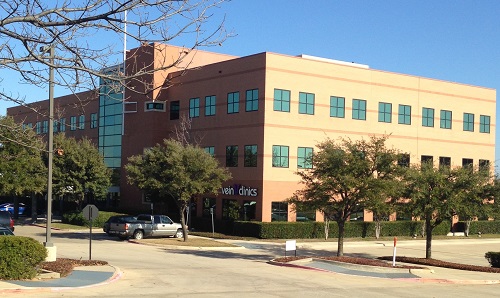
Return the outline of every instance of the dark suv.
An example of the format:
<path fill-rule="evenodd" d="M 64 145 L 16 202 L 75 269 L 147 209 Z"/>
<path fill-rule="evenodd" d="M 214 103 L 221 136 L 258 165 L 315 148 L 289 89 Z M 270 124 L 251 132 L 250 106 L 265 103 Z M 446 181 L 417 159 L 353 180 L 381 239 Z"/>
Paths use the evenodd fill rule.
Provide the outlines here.
<path fill-rule="evenodd" d="M 14 222 L 11 216 L 10 212 L 6 211 L 0 211 L 0 226 L 3 226 L 8 228 L 12 231 L 14 231 Z"/>

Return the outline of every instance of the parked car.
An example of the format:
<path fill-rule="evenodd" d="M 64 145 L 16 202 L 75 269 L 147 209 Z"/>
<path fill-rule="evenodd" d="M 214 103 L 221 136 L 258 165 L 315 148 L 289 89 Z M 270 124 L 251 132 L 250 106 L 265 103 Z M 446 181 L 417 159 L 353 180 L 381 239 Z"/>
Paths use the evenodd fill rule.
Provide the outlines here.
<path fill-rule="evenodd" d="M 180 238 L 184 236 L 181 224 L 173 222 L 167 215 L 154 215 L 142 214 L 137 216 L 136 220 L 119 223 L 110 223 L 109 227 L 108 234 L 117 236 L 124 239 L 131 237 L 135 239 L 141 239 L 148 236 L 155 237 L 166 237 L 164 236 Z"/>
<path fill-rule="evenodd" d="M 0 227 L 0 236 L 9 235 L 14 236 L 14 233 L 8 228 L 1 226 Z"/>
<path fill-rule="evenodd" d="M 120 223 L 133 222 L 137 221 L 137 217 L 136 216 L 124 215 L 119 215 L 115 216 L 111 216 L 103 225 L 103 231 L 109 235 L 113 235 L 109 232 L 110 228 L 110 225 L 113 223 Z"/>
<path fill-rule="evenodd" d="M 11 213 L 7 211 L 0 211 L 0 226 L 3 227 L 8 228 L 12 231 L 14 231 L 14 221 L 11 216 Z"/>
<path fill-rule="evenodd" d="M 5 204 L 0 204 L 0 211 L 7 211 L 11 213 L 12 214 L 14 214 L 14 203 L 3 203 Z M 18 215 L 23 215 L 26 208 L 26 207 L 24 203 L 19 203 L 18 210 Z"/>

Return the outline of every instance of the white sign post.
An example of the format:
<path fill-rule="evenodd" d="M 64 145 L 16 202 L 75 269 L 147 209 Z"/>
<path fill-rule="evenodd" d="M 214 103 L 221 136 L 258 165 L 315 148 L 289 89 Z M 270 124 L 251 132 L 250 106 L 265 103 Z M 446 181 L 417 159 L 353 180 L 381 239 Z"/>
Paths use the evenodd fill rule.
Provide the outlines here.
<path fill-rule="evenodd" d="M 296 255 L 296 240 L 287 240 L 285 244 L 285 257 L 287 256 L 286 253 L 288 251 L 295 251 L 295 257 Z"/>
<path fill-rule="evenodd" d="M 90 222 L 89 226 L 90 230 L 89 252 L 89 260 L 91 260 L 91 256 L 92 238 L 92 232 L 93 220 L 97 218 L 99 210 L 98 209 L 95 205 L 89 204 L 83 208 L 83 214 L 84 218 Z"/>

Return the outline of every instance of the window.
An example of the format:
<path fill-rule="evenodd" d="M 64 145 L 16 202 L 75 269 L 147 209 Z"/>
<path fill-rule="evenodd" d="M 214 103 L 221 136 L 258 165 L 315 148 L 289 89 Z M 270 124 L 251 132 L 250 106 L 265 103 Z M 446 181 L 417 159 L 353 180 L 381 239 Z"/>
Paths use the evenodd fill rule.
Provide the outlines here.
<path fill-rule="evenodd" d="M 205 197 L 204 199 L 203 197 L 203 202 L 202 217 L 211 217 L 212 212 L 213 213 L 215 218 L 216 199 L 215 198 L 211 198 Z"/>
<path fill-rule="evenodd" d="M 232 146 L 226 146 L 226 167 L 237 167 L 238 165 L 238 146 L 234 145 L 230 145 Z"/>
<path fill-rule="evenodd" d="M 92 113 L 91 116 L 90 128 L 93 129 L 93 128 L 97 128 L 97 113 Z"/>
<path fill-rule="evenodd" d="M 58 127 L 58 122 L 59 121 L 55 120 L 53 122 L 53 132 L 56 133 L 57 133 Z"/>
<path fill-rule="evenodd" d="M 41 124 L 40 122 L 36 122 L 35 128 L 36 134 L 41 134 Z"/>
<path fill-rule="evenodd" d="M 440 128 L 449 129 L 453 128 L 452 127 L 452 112 L 447 110 L 441 110 L 440 115 Z"/>
<path fill-rule="evenodd" d="M 61 118 L 59 121 L 59 126 L 60 124 L 59 131 L 61 132 L 65 132 L 66 128 L 66 123 L 65 118 Z"/>
<path fill-rule="evenodd" d="M 463 116 L 463 130 L 465 131 L 469 131 L 473 132 L 474 130 L 474 114 L 468 113 L 464 113 Z"/>
<path fill-rule="evenodd" d="M 246 93 L 246 110 L 247 112 L 252 111 L 258 111 L 258 89 L 254 89 L 250 90 L 247 90 Z"/>
<path fill-rule="evenodd" d="M 285 202 L 272 202 L 271 209 L 271 221 L 288 221 L 288 204 Z"/>
<path fill-rule="evenodd" d="M 389 103 L 379 102 L 379 110 L 378 121 L 381 122 L 391 123 L 392 121 L 392 104 Z"/>
<path fill-rule="evenodd" d="M 213 146 L 208 146 L 204 148 L 206 152 L 210 154 L 210 155 L 214 157 L 215 155 L 215 147 Z"/>
<path fill-rule="evenodd" d="M 366 100 L 357 99 L 353 99 L 352 115 L 352 119 L 361 120 L 366 120 Z"/>
<path fill-rule="evenodd" d="M 308 169 L 312 168 L 312 162 L 313 148 L 309 147 L 298 147 L 297 156 L 297 167 L 300 168 L 304 168 Z"/>
<path fill-rule="evenodd" d="M 79 127 L 77 127 L 81 130 L 83 130 L 85 127 L 85 115 L 80 115 L 79 118 Z"/>
<path fill-rule="evenodd" d="M 314 107 L 315 95 L 311 93 L 307 93 L 301 92 L 299 94 L 299 114 L 305 114 L 314 115 Z"/>
<path fill-rule="evenodd" d="M 246 200 L 244 201 L 243 202 L 243 220 L 248 221 L 246 220 L 251 220 L 256 219 L 256 205 L 257 205 L 256 201 L 252 201 Z"/>
<path fill-rule="evenodd" d="M 272 148 L 272 166 L 275 167 L 279 167 L 288 168 L 289 166 L 289 146 L 273 145 Z"/>
<path fill-rule="evenodd" d="M 215 115 L 216 103 L 216 96 L 214 95 L 210 96 L 206 96 L 205 99 L 205 116 L 210 116 Z"/>
<path fill-rule="evenodd" d="M 179 101 L 171 101 L 170 104 L 170 120 L 175 120 L 179 119 L 180 108 Z"/>
<path fill-rule="evenodd" d="M 398 122 L 399 124 L 403 124 L 410 125 L 411 123 L 411 106 L 407 105 L 399 105 L 398 118 Z"/>
<path fill-rule="evenodd" d="M 245 145 L 244 148 L 244 167 L 256 167 L 257 165 L 257 145 Z"/>
<path fill-rule="evenodd" d="M 165 109 L 165 104 L 162 102 L 147 102 L 146 105 L 146 111 L 164 111 Z"/>
<path fill-rule="evenodd" d="M 76 131 L 76 116 L 71 116 L 70 121 L 70 130 L 74 131 L 75 129 Z"/>
<path fill-rule="evenodd" d="M 191 98 L 189 104 L 189 117 L 192 118 L 199 117 L 200 102 L 199 98 Z"/>
<path fill-rule="evenodd" d="M 239 219 L 240 215 L 240 206 L 236 200 L 232 199 L 223 199 L 222 202 L 222 219 L 230 219 L 235 220 Z"/>
<path fill-rule="evenodd" d="M 422 108 L 422 126 L 427 127 L 434 127 L 434 109 L 430 108 L 424 108 L 426 107 Z"/>
<path fill-rule="evenodd" d="M 42 133 L 47 133 L 48 131 L 48 121 L 46 120 L 43 121 Z"/>
<path fill-rule="evenodd" d="M 424 164 L 431 164 L 432 166 L 433 162 L 433 156 L 422 155 L 421 158 L 421 162 L 422 166 Z"/>
<path fill-rule="evenodd" d="M 405 167 L 409 167 L 410 165 L 410 155 L 408 154 L 400 154 L 398 157 L 398 166 Z"/>
<path fill-rule="evenodd" d="M 286 90 L 276 89 L 274 89 L 274 111 L 290 112 L 290 91 Z"/>
<path fill-rule="evenodd" d="M 490 133 L 490 116 L 482 115 L 480 115 L 480 133 Z"/>
<path fill-rule="evenodd" d="M 345 117 L 345 98 L 341 97 L 330 96 L 330 117 L 334 117 L 343 118 Z"/>
<path fill-rule="evenodd" d="M 442 167 L 450 168 L 451 166 L 451 158 L 449 157 L 439 157 L 439 166 Z"/>
<path fill-rule="evenodd" d="M 239 92 L 231 92 L 233 93 L 228 93 L 227 100 L 227 112 L 228 114 L 237 113 L 239 112 Z"/>
<path fill-rule="evenodd" d="M 462 167 L 470 167 L 472 170 L 473 164 L 473 159 L 467 158 L 463 158 L 462 161 Z"/>
<path fill-rule="evenodd" d="M 479 159 L 479 171 L 480 171 L 488 172 L 489 174 L 490 168 L 490 161 L 488 160 Z"/>

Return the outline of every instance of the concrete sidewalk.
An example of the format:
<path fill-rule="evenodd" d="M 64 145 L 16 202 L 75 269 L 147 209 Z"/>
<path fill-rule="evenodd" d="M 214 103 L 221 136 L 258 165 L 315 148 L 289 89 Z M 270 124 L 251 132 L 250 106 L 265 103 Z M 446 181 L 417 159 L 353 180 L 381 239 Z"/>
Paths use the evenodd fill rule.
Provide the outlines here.
<path fill-rule="evenodd" d="M 102 266 L 89 266 L 75 267 L 70 275 L 66 277 L 49 279 L 31 280 L 20 281 L 18 280 L 0 280 L 0 294 L 9 293 L 13 293 L 29 291 L 31 293 L 39 291 L 45 292 L 50 291 L 60 291 L 69 289 L 82 288 L 106 284 L 110 283 L 119 279 L 122 275 L 121 271 L 116 267 L 108 265 Z"/>

